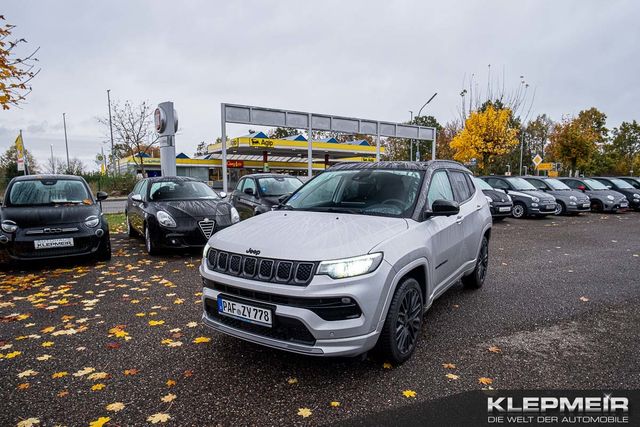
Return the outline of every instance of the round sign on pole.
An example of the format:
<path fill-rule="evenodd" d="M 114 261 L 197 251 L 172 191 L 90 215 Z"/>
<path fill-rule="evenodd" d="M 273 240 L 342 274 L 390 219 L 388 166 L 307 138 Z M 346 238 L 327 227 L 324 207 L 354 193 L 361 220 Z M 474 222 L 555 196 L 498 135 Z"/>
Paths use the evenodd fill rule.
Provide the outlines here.
<path fill-rule="evenodd" d="M 166 115 L 163 109 L 157 107 L 154 113 L 154 118 L 155 128 L 158 133 L 162 133 L 165 129 L 166 125 Z"/>

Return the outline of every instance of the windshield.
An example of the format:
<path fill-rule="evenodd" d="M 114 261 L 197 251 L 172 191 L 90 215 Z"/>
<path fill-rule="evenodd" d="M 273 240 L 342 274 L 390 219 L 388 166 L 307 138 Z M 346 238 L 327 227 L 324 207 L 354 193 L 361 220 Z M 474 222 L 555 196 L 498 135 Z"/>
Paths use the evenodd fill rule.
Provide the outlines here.
<path fill-rule="evenodd" d="M 555 190 L 571 190 L 571 188 L 562 182 L 556 179 L 550 178 L 545 180 L 545 182 L 549 185 Z"/>
<path fill-rule="evenodd" d="M 504 178 L 515 188 L 513 189 L 523 191 L 537 190 L 532 184 L 522 178 L 516 177 L 508 177 Z"/>
<path fill-rule="evenodd" d="M 611 178 L 610 181 L 615 184 L 618 188 L 625 189 L 634 189 L 634 187 L 630 184 L 623 180 L 615 178 Z"/>
<path fill-rule="evenodd" d="M 487 182 L 481 179 L 475 178 L 474 177 L 474 182 L 476 185 L 478 187 L 483 190 L 494 190 L 494 188 L 490 186 Z"/>
<path fill-rule="evenodd" d="M 411 215 L 419 193 L 424 171 L 369 169 L 359 169 L 357 170 L 345 170 L 324 172 L 299 190 L 287 202 L 285 209 L 367 214 L 384 216 L 405 217 Z"/>
<path fill-rule="evenodd" d="M 583 181 L 593 190 L 606 190 L 609 188 L 606 186 L 602 183 L 596 180 L 592 179 L 584 179 Z"/>
<path fill-rule="evenodd" d="M 204 183 L 199 181 L 192 181 L 186 180 L 184 181 L 165 181 L 155 182 L 151 184 L 149 192 L 149 199 L 153 201 L 179 200 L 202 199 L 219 199 L 219 195 Z"/>
<path fill-rule="evenodd" d="M 280 196 L 291 193 L 298 189 L 303 184 L 299 179 L 291 177 L 267 177 L 258 179 L 258 185 L 263 196 Z"/>
<path fill-rule="evenodd" d="M 85 185 L 82 181 L 65 179 L 43 179 L 35 180 L 18 181 L 13 184 L 9 194 L 7 206 L 28 206 L 45 205 L 68 204 L 82 204 L 89 205 L 93 204 L 92 198 Z"/>

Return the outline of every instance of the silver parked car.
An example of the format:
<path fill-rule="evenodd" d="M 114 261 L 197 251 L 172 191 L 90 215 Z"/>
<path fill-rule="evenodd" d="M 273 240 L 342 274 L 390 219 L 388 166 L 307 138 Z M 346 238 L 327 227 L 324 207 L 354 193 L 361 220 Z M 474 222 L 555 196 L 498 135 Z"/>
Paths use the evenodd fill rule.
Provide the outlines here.
<path fill-rule="evenodd" d="M 211 237 L 204 251 L 200 272 L 203 278 L 203 322 L 214 329 L 245 340 L 288 351 L 317 356 L 352 356 L 364 353 L 377 346 L 389 360 L 400 363 L 410 358 L 420 337 L 424 313 L 439 296 L 460 279 L 467 287 L 480 288 L 485 280 L 488 263 L 488 244 L 491 233 L 491 214 L 485 195 L 474 184 L 470 171 L 458 163 L 449 161 L 389 162 L 343 164 L 332 167 L 297 190 L 280 209 L 262 214 L 223 230 Z"/>

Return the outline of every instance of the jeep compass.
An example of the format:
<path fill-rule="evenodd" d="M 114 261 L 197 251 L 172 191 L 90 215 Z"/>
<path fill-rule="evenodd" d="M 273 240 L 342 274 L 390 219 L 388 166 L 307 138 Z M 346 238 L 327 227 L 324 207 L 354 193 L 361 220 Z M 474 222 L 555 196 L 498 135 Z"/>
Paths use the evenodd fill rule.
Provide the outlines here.
<path fill-rule="evenodd" d="M 478 288 L 484 284 L 488 265 L 488 244 L 491 233 L 491 214 L 485 195 L 475 185 L 469 170 L 453 161 L 350 163 L 333 166 L 298 189 L 277 209 L 248 219 L 213 235 L 204 250 L 200 272 L 203 279 L 203 322 L 213 329 L 255 343 L 302 354 L 322 356 L 355 356 L 376 348 L 391 361 L 401 364 L 411 356 L 421 336 L 424 313 L 440 295 L 461 279 L 465 287 Z"/>

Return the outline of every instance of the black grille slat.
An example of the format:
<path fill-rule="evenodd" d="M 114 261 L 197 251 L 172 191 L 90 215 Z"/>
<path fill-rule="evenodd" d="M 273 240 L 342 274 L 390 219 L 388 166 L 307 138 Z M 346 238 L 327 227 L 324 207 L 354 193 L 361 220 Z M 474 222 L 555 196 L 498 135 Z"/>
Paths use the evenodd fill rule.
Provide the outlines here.
<path fill-rule="evenodd" d="M 277 266 L 276 277 L 277 280 L 282 281 L 288 281 L 290 278 L 293 265 L 293 263 L 292 262 L 284 261 L 280 261 Z"/>
<path fill-rule="evenodd" d="M 245 276 L 252 277 L 255 275 L 256 271 L 256 266 L 257 262 L 256 258 L 248 257 L 244 259 L 244 264 L 243 271 L 245 275 Z"/>
<path fill-rule="evenodd" d="M 207 260 L 207 265 L 210 269 L 222 273 L 249 278 L 260 281 L 301 286 L 307 285 L 312 279 L 315 271 L 316 263 L 307 261 L 276 260 L 222 251 L 212 248 L 208 251 Z"/>

